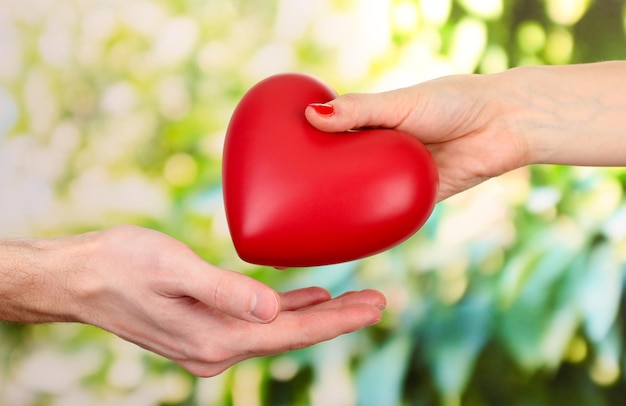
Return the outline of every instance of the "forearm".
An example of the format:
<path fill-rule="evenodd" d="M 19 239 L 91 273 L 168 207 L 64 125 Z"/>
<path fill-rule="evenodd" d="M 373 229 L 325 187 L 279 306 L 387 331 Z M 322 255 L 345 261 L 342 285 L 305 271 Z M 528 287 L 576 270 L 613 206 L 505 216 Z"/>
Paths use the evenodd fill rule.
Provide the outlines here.
<path fill-rule="evenodd" d="M 503 117 L 510 123 L 511 127 L 527 140 L 529 163 L 599 166 L 626 166 L 626 61 L 563 66 L 527 67 L 510 70 L 499 75 L 503 85 L 513 96 Z"/>
<path fill-rule="evenodd" d="M 32 323 L 63 321 L 72 321 L 69 311 L 71 301 L 68 286 L 68 281 L 62 278 L 67 275 L 59 265 L 57 250 L 46 240 L 17 239 L 0 240 L 0 320 L 5 321 Z"/>

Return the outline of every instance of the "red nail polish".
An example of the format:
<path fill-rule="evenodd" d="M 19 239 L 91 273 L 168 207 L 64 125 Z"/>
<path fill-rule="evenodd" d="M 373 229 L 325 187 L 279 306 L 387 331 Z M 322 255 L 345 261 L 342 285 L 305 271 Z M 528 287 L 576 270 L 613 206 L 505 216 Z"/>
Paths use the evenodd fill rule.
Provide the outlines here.
<path fill-rule="evenodd" d="M 313 108 L 315 110 L 317 114 L 324 116 L 328 116 L 333 115 L 335 111 L 333 106 L 329 104 L 321 103 L 313 103 L 308 105 Z"/>

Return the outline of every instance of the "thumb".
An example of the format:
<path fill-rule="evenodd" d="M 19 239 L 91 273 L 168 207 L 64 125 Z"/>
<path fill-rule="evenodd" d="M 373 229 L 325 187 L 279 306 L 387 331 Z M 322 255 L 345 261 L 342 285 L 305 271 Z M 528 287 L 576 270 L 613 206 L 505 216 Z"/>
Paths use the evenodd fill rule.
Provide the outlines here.
<path fill-rule="evenodd" d="M 275 290 L 252 278 L 237 272 L 223 269 L 208 264 L 208 272 L 203 272 L 196 278 L 188 278 L 188 284 L 187 289 L 191 296 L 210 307 L 233 317 L 248 321 L 262 323 L 269 323 L 277 317 L 280 309 L 280 297 Z"/>
<path fill-rule="evenodd" d="M 407 89 L 399 89 L 393 91 L 378 93 L 352 93 L 342 95 L 326 103 L 314 103 L 307 106 L 305 113 L 307 120 L 315 127 L 322 131 L 331 132 L 339 132 L 366 127 L 375 127 L 396 128 L 404 121 L 410 111 L 410 102 L 408 104 Z"/>

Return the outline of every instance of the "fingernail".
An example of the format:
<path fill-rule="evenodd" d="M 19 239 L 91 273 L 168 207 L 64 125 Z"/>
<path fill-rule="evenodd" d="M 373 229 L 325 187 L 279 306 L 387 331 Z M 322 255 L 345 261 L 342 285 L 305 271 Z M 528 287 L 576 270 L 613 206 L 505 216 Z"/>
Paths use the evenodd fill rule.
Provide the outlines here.
<path fill-rule="evenodd" d="M 250 306 L 250 313 L 253 317 L 262 322 L 269 322 L 275 318 L 278 308 L 278 302 L 276 296 L 271 291 L 265 290 L 257 290 Z"/>
<path fill-rule="evenodd" d="M 308 105 L 313 108 L 316 112 L 318 114 L 322 116 L 330 116 L 334 114 L 335 113 L 334 106 L 324 103 L 313 103 Z"/>

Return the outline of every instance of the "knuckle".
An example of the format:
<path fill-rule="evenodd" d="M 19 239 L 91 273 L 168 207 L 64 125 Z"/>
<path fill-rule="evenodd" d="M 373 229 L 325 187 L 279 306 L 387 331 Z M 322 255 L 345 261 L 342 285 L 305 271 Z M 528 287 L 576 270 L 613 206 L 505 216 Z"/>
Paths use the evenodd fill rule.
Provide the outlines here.
<path fill-rule="evenodd" d="M 341 110 L 352 111 L 358 104 L 358 100 L 359 102 L 360 95 L 356 93 L 346 93 L 338 98 L 340 103 L 339 102 Z"/>
<path fill-rule="evenodd" d="M 211 286 L 213 290 L 212 295 L 213 305 L 216 309 L 220 310 L 224 310 L 227 308 L 228 294 L 229 290 L 226 281 L 222 278 L 218 278 Z"/>
<path fill-rule="evenodd" d="M 294 336 L 289 344 L 288 349 L 290 351 L 299 350 L 310 346 L 314 343 L 318 341 L 313 337 L 310 324 L 304 320 L 300 320 L 298 323 L 298 335 Z"/>
<path fill-rule="evenodd" d="M 194 253 L 191 248 L 185 244 L 177 240 L 168 238 L 159 241 L 159 239 L 152 242 L 150 256 L 149 258 L 152 266 L 156 272 L 167 272 L 171 270 L 179 269 L 181 266 L 181 259 L 187 258 Z"/>
<path fill-rule="evenodd" d="M 342 123 L 350 129 L 356 129 L 363 126 L 363 121 L 366 121 L 370 118 L 364 118 L 361 106 L 362 104 L 363 94 L 355 93 L 347 93 L 338 98 L 338 102 L 336 107 L 342 118 Z"/>

